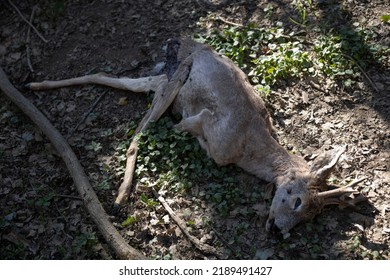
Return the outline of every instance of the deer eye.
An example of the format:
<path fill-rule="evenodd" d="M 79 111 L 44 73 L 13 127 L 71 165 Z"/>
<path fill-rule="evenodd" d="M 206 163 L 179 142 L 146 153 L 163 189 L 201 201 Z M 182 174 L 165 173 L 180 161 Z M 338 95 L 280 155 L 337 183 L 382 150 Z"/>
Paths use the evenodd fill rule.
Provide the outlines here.
<path fill-rule="evenodd" d="M 294 209 L 294 210 L 298 210 L 297 209 L 301 204 L 302 202 L 300 198 L 298 197 L 295 202 Z"/>

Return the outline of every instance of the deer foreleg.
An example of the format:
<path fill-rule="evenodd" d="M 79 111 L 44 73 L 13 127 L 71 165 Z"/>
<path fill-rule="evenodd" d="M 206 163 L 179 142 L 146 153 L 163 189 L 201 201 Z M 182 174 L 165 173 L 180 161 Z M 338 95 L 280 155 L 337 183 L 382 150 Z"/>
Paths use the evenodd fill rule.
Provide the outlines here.
<path fill-rule="evenodd" d="M 167 79 L 166 75 L 152 76 L 148 77 L 136 78 L 135 79 L 122 77 L 123 78 L 116 78 L 110 77 L 103 73 L 98 73 L 69 79 L 54 81 L 33 82 L 26 85 L 27 88 L 33 90 L 44 90 L 71 86 L 93 84 L 97 84 L 134 92 L 141 92 L 156 91 L 161 82 L 166 83 Z"/>

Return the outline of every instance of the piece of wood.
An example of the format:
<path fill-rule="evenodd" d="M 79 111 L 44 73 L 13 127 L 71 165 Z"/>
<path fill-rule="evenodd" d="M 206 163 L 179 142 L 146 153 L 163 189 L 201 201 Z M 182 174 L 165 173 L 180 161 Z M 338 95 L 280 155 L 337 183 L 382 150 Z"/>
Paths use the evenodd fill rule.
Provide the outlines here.
<path fill-rule="evenodd" d="M 110 221 L 98 198 L 92 188 L 83 168 L 69 145 L 60 133 L 54 127 L 46 117 L 27 99 L 11 84 L 1 67 L 0 69 L 0 88 L 8 98 L 26 114 L 41 130 L 48 138 L 56 149 L 59 154 L 64 161 L 73 179 L 80 196 L 83 200 L 85 206 L 102 235 L 113 250 L 118 258 L 123 259 L 145 259 L 146 257 L 137 250 L 129 245 L 128 243 L 115 228 Z"/>

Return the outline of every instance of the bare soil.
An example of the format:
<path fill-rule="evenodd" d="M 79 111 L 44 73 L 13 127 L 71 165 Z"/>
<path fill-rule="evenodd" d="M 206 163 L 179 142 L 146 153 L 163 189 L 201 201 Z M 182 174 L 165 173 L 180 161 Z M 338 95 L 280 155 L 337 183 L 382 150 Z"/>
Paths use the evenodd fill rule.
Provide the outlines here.
<path fill-rule="evenodd" d="M 232 0 L 156 1 L 136 0 L 132 1 L 96 0 L 88 4 L 78 0 L 38 1 L 13 1 L 27 20 L 36 6 L 32 22 L 49 42 L 45 43 L 28 27 L 7 0 L 0 3 L 0 64 L 14 85 L 39 108 L 68 140 L 84 167 L 101 201 L 109 213 L 121 179 L 114 176 L 105 181 L 116 166 L 114 154 L 119 144 L 128 139 L 126 133 L 130 123 L 139 121 L 147 109 L 149 98 L 143 95 L 95 86 L 75 87 L 43 92 L 33 92 L 23 89 L 24 83 L 49 79 L 63 79 L 102 71 L 117 76 L 139 77 L 151 74 L 156 63 L 165 59 L 161 47 L 167 39 L 205 32 L 206 26 L 197 23 L 209 15 L 219 16 L 227 21 L 243 24 L 254 22 L 266 27 L 277 21 L 282 21 L 287 28 L 298 28 L 289 18 L 298 18 L 297 11 L 289 0 L 236 1 Z M 381 259 L 389 259 L 390 217 L 390 61 L 388 57 L 379 62 L 375 62 L 365 70 L 371 81 L 363 78 L 350 90 L 338 85 L 315 84 L 322 81 L 294 81 L 274 88 L 273 96 L 268 100 L 280 141 L 286 148 L 309 158 L 321 148 L 330 148 L 339 144 L 348 144 L 348 149 L 332 178 L 341 182 L 364 176 L 368 177 L 361 187 L 370 201 L 354 209 L 327 208 L 314 221 L 296 227 L 287 237 L 269 236 L 263 230 L 270 198 L 264 197 L 255 204 L 239 204 L 224 217 L 198 195 L 208 185 L 198 186 L 189 192 L 175 195 L 167 194 L 167 201 L 183 219 L 194 221 L 191 234 L 224 252 L 224 257 L 231 259 Z M 65 166 L 47 139 L 5 96 L 0 95 L 0 245 L 0 259 L 115 259 L 86 212 Z M 160 204 L 151 210 L 132 196 L 132 202 L 113 218 L 113 222 L 132 245 L 151 258 L 196 259 L 211 259 L 216 258 L 196 249 L 182 233 Z M 332 29 L 360 25 L 376 28 L 378 43 L 389 46 L 390 26 L 380 21 L 381 15 L 390 13 L 387 0 L 362 1 L 346 0 L 342 1 L 321 1 L 315 14 L 310 15 L 310 22 Z M 264 195 L 267 184 L 243 172 L 237 175 L 243 186 L 242 193 L 249 195 L 253 193 L 253 187 Z M 122 221 L 134 213 L 143 218 L 136 223 L 126 227 L 119 226 Z M 83 123 L 79 122 L 101 94 L 106 94 Z M 273 14 L 267 16 L 267 5 L 272 5 Z M 230 24 L 220 21 L 212 24 L 222 27 Z M 27 57 L 31 60 L 34 73 L 28 68 Z"/>

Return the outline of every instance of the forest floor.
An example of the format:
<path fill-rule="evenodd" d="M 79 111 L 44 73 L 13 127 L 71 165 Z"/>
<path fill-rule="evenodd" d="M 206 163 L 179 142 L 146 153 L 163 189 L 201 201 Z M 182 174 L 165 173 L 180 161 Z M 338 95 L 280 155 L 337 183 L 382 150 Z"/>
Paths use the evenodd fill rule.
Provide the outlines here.
<path fill-rule="evenodd" d="M 365 48 L 366 41 L 360 40 L 356 29 L 370 30 L 372 46 L 390 47 L 390 26 L 385 16 L 390 14 L 390 8 L 386 0 L 360 1 L 353 0 L 333 1 L 315 1 L 309 7 L 296 5 L 306 1 L 277 0 L 241 1 L 227 0 L 135 1 L 96 0 L 89 4 L 77 0 L 31 1 L 13 1 L 25 18 L 30 19 L 33 10 L 32 23 L 49 42 L 44 42 L 22 19 L 8 1 L 0 2 L 0 64 L 12 82 L 54 125 L 68 140 L 81 162 L 102 204 L 109 213 L 121 180 L 123 169 L 123 153 L 131 137 L 131 130 L 147 110 L 150 96 L 95 86 L 75 87 L 39 92 L 27 91 L 22 85 L 32 81 L 64 79 L 102 71 L 117 76 L 140 77 L 150 75 L 155 64 L 164 60 L 163 44 L 170 38 L 208 34 L 213 30 L 221 30 L 251 23 L 263 28 L 283 27 L 286 33 L 305 38 L 303 44 L 320 36 L 347 29 L 354 44 Z M 331 179 L 342 184 L 365 175 L 368 179 L 358 187 L 368 197 L 369 203 L 362 203 L 355 209 L 328 207 L 312 221 L 298 226 L 283 237 L 266 235 L 264 227 L 270 202 L 266 183 L 236 168 L 206 167 L 215 175 L 182 187 L 178 178 L 165 194 L 167 202 L 186 223 L 192 235 L 223 252 L 225 259 L 390 259 L 390 58 L 388 53 L 365 64 L 347 85 L 337 80 L 287 78 L 274 84 L 265 98 L 273 118 L 280 143 L 288 149 L 308 159 L 319 151 L 342 144 L 348 147 Z M 110 259 L 115 258 L 86 211 L 65 166 L 49 142 L 24 114 L 0 93 L 0 248 L 0 259 Z M 111 219 L 128 242 L 149 258 L 160 259 L 212 259 L 216 257 L 195 248 L 156 199 L 148 186 L 154 178 L 141 178 L 139 170 L 135 181 L 136 189 L 127 205 Z M 160 134 L 175 120 L 169 114 L 163 119 L 162 128 L 154 127 L 154 133 Z M 182 136 L 199 155 L 193 156 L 197 159 L 205 156 L 193 140 Z M 96 100 L 105 94 L 85 120 L 80 122 Z M 144 150 L 141 161 L 149 155 Z M 174 141 L 165 152 L 176 146 Z M 179 149 L 176 156 L 182 157 Z"/>

